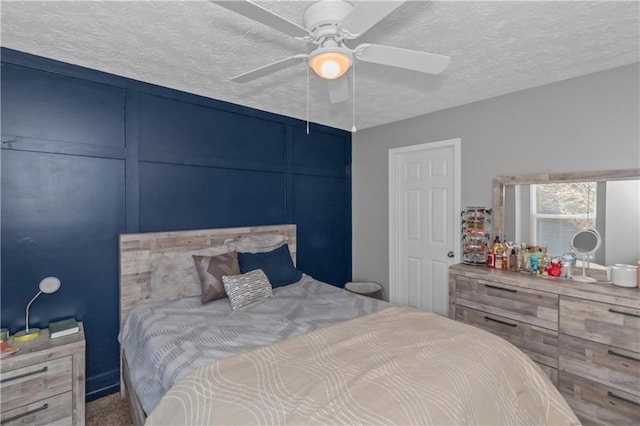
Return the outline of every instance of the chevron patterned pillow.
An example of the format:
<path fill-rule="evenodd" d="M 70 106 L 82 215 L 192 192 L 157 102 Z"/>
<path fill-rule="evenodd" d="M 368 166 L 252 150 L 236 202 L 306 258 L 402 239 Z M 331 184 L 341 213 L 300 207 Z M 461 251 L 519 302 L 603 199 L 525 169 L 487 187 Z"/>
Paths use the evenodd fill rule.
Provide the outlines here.
<path fill-rule="evenodd" d="M 200 256 L 192 255 L 197 270 L 202 290 L 201 299 L 202 304 L 215 300 L 226 297 L 225 290 L 223 284 L 222 277 L 226 275 L 237 275 L 241 273 L 239 266 L 236 252 L 234 251 L 215 256 Z"/>
<path fill-rule="evenodd" d="M 272 287 L 267 277 L 261 269 L 257 269 L 240 275 L 226 276 L 222 277 L 224 287 L 232 307 L 235 310 L 260 301 L 272 295 Z"/>

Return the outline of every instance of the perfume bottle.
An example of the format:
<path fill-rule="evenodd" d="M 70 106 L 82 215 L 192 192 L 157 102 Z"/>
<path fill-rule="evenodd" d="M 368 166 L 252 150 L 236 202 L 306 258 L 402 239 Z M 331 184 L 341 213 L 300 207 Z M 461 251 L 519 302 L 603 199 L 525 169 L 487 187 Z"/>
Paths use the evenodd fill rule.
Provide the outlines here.
<path fill-rule="evenodd" d="M 576 254 L 572 250 L 568 250 L 563 254 L 562 261 L 562 271 L 561 278 L 567 279 L 571 279 L 573 276 L 573 269 L 576 263 Z"/>
<path fill-rule="evenodd" d="M 509 260 L 509 270 L 514 271 L 518 271 L 518 263 L 517 259 L 516 250 L 514 246 L 511 250 Z"/>

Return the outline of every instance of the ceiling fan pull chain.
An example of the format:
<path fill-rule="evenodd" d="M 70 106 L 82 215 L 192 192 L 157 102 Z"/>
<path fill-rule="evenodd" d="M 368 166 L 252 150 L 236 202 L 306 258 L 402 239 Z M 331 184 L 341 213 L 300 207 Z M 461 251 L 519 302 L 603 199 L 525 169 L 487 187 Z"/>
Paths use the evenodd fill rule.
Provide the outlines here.
<path fill-rule="evenodd" d="M 356 124 L 356 97 L 355 99 L 356 93 L 356 81 L 355 64 L 355 60 L 352 66 L 352 115 L 353 125 L 351 130 L 353 134 L 357 131 Z"/>

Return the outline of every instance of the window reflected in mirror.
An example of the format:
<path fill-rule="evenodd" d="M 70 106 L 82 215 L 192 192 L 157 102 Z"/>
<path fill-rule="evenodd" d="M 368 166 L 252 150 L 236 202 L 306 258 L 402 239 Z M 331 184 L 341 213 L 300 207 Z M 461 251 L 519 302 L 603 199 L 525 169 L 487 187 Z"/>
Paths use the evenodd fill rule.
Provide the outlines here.
<path fill-rule="evenodd" d="M 531 206 L 530 219 L 530 238 L 532 245 L 547 247 L 548 253 L 561 254 L 567 249 L 567 243 L 576 232 L 588 228 L 596 228 L 596 205 L 597 201 L 596 190 L 597 182 L 574 182 L 570 183 L 559 183 L 530 185 L 530 202 Z"/>
<path fill-rule="evenodd" d="M 553 256 L 560 255 L 569 249 L 569 243 L 573 235 L 580 230 L 588 228 L 596 229 L 602 235 L 603 243 L 595 255 L 595 262 L 605 266 L 619 263 L 636 264 L 640 256 L 640 180 L 612 180 L 614 181 L 572 182 L 505 186 L 505 201 L 504 233 L 507 241 L 522 242 L 535 246 L 547 246 L 547 253 Z"/>

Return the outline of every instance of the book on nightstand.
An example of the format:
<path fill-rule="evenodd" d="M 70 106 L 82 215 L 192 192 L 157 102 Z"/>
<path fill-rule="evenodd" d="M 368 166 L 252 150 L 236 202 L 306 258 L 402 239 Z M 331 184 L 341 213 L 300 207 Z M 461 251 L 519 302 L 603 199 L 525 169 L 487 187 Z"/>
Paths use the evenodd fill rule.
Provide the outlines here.
<path fill-rule="evenodd" d="M 77 322 L 74 317 L 60 321 L 49 323 L 50 338 L 56 338 L 61 337 L 73 334 L 79 332 L 79 327 Z"/>

